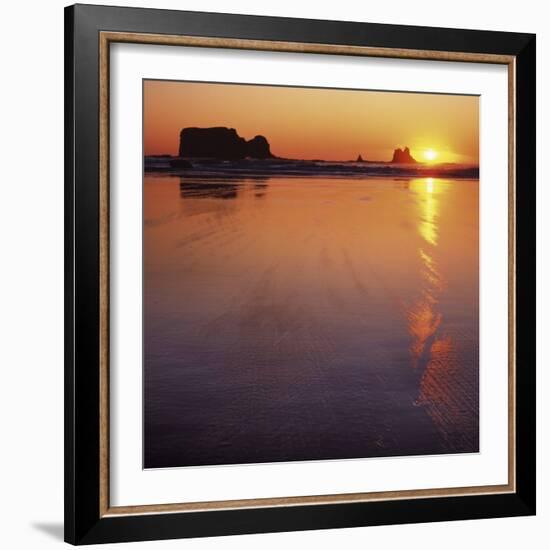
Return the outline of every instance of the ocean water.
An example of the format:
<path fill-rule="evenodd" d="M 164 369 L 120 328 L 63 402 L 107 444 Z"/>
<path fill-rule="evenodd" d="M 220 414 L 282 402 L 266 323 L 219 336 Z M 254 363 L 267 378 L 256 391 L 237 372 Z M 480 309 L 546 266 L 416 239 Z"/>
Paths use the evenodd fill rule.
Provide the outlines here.
<path fill-rule="evenodd" d="M 478 299 L 478 179 L 461 179 L 369 177 L 191 176 L 145 174 L 144 193 L 144 468 L 477 452 L 479 448 Z"/>

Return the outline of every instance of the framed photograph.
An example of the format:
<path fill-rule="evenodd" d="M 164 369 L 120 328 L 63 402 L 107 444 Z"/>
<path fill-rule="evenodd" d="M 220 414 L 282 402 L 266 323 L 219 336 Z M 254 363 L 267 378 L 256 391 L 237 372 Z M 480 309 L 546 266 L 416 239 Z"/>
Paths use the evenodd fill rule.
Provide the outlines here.
<path fill-rule="evenodd" d="M 65 11 L 66 115 L 66 330 L 65 397 L 66 461 L 65 540 L 81 544 L 529 515 L 535 511 L 535 36 L 528 34 L 80 5 Z"/>

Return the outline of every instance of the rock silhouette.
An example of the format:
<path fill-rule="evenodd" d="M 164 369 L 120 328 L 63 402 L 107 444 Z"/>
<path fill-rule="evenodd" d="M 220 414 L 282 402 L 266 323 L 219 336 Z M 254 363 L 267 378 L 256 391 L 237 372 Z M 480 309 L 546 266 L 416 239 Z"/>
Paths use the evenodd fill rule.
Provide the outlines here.
<path fill-rule="evenodd" d="M 247 157 L 257 159 L 274 158 L 270 151 L 270 146 L 268 141 L 265 137 L 261 135 L 256 135 L 253 139 L 246 142 L 247 148 Z"/>
<path fill-rule="evenodd" d="M 406 147 L 402 150 L 398 148 L 394 150 L 393 157 L 390 163 L 403 164 L 416 164 L 417 162 L 412 156 L 408 147 Z"/>
<path fill-rule="evenodd" d="M 247 158 L 260 159 L 274 158 L 271 152 L 269 143 L 264 136 L 258 135 L 248 141 L 238 135 L 237 131 L 233 128 L 221 127 L 202 128 L 194 127 L 188 127 L 181 130 L 180 134 L 179 157 L 188 158 L 208 158 L 228 160 L 235 160 Z"/>
<path fill-rule="evenodd" d="M 359 154 L 357 158 L 356 162 L 364 162 L 364 160 L 360 154 Z"/>

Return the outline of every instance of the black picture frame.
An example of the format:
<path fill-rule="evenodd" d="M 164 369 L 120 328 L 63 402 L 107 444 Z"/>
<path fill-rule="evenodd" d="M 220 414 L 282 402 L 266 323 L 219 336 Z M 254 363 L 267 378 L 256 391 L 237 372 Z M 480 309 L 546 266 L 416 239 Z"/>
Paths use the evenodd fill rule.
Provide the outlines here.
<path fill-rule="evenodd" d="M 76 5 L 65 8 L 65 454 L 65 541 L 74 544 L 83 544 L 284 531 L 533 515 L 536 509 L 535 344 L 535 83 L 536 37 L 531 34 L 313 20 L 86 5 Z M 514 304 L 516 353 L 515 408 L 515 491 L 511 493 L 322 504 L 147 514 L 107 515 L 100 514 L 100 370 L 100 286 L 99 105 L 99 36 L 101 31 L 196 36 L 312 44 L 327 44 L 409 50 L 459 52 L 513 56 L 515 68 L 515 239 L 516 247 Z"/>

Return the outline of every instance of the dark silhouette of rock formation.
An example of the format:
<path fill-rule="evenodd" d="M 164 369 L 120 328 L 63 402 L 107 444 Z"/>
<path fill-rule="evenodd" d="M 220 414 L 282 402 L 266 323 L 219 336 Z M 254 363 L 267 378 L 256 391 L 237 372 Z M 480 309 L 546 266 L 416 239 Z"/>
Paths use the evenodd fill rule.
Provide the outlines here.
<path fill-rule="evenodd" d="M 356 162 L 364 162 L 364 161 L 361 155 L 359 154 L 357 158 Z"/>
<path fill-rule="evenodd" d="M 417 162 L 411 155 L 408 147 L 406 147 L 402 150 L 398 148 L 394 150 L 393 157 L 390 163 L 401 164 L 416 164 Z"/>
<path fill-rule="evenodd" d="M 246 142 L 247 148 L 247 152 L 246 156 L 252 158 L 257 159 L 274 158 L 270 151 L 270 146 L 268 141 L 265 137 L 261 135 L 257 135 L 252 139 Z"/>
<path fill-rule="evenodd" d="M 180 133 L 179 156 L 186 158 L 210 158 L 228 160 L 235 160 L 247 158 L 262 159 L 274 158 L 271 152 L 269 143 L 264 136 L 259 135 L 248 141 L 238 135 L 237 131 L 233 128 L 219 127 L 203 128 L 192 127 L 182 129 Z"/>

